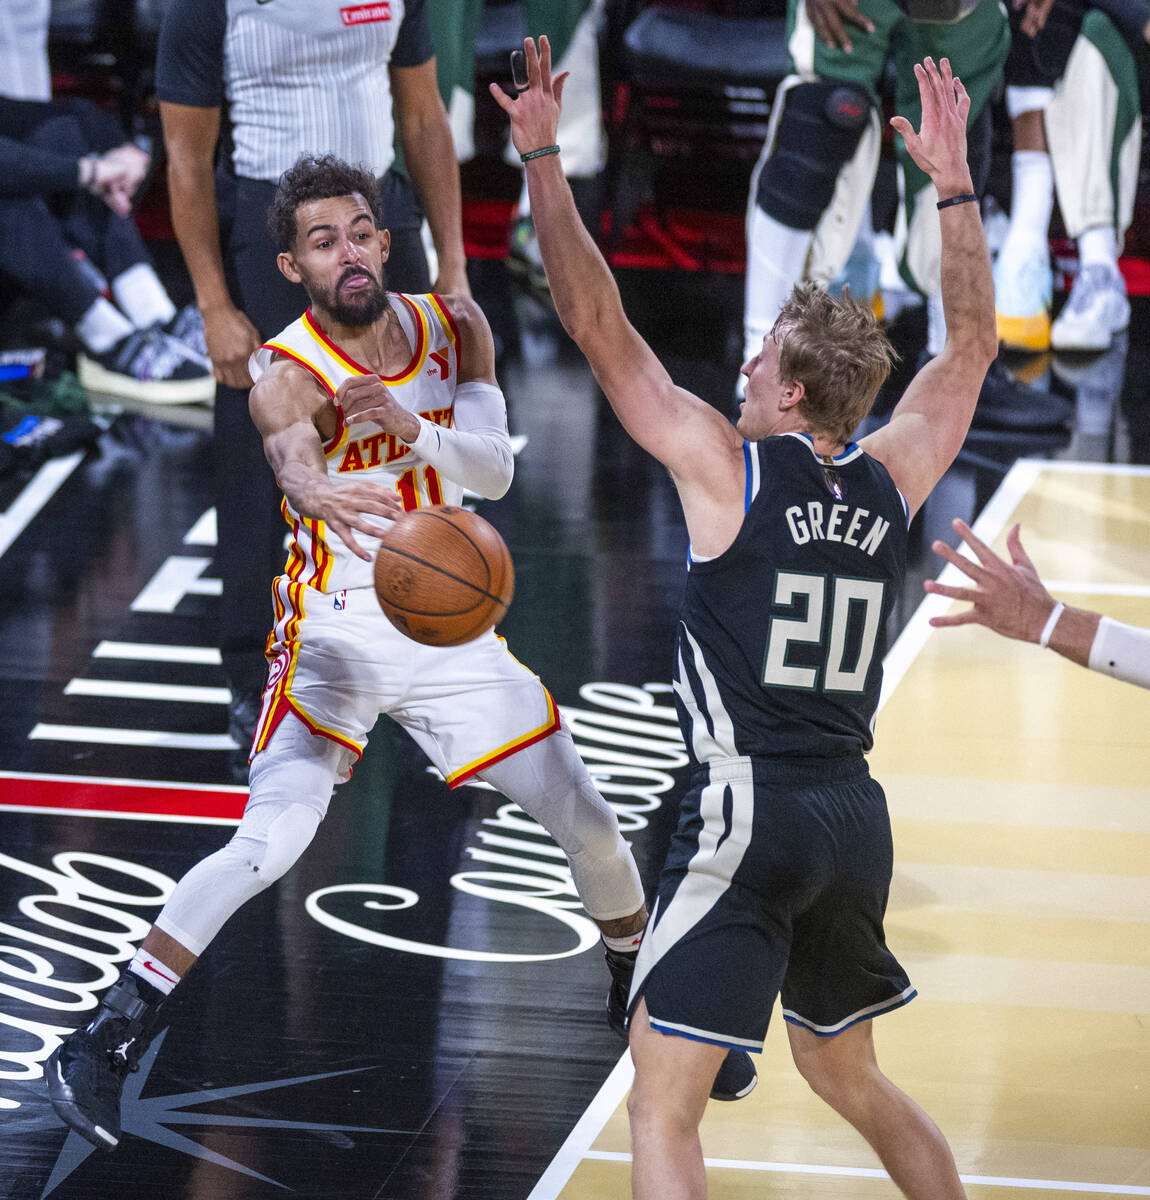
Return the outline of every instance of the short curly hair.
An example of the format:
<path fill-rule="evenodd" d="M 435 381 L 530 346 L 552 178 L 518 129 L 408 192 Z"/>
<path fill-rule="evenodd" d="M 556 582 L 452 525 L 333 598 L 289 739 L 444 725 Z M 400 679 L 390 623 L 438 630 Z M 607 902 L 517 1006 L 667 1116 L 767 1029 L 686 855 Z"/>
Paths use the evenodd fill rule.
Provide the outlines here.
<path fill-rule="evenodd" d="M 347 163 L 333 155 L 303 155 L 279 179 L 268 219 L 269 229 L 280 253 L 293 250 L 298 232 L 296 215 L 299 207 L 313 201 L 356 194 L 363 196 L 373 214 L 377 227 L 383 226 L 379 181 L 366 167 Z"/>

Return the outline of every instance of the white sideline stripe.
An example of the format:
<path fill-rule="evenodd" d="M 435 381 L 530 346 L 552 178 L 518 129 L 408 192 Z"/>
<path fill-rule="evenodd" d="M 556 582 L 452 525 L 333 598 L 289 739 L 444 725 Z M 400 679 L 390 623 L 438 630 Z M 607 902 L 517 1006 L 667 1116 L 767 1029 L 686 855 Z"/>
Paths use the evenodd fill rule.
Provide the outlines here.
<path fill-rule="evenodd" d="M 634 1070 L 629 1050 L 625 1050 L 618 1062 L 526 1200 L 555 1200 L 565 1186 L 583 1158 L 596 1156 L 589 1148 L 610 1117 L 622 1102 L 633 1082 Z"/>
<path fill-rule="evenodd" d="M 175 662 L 208 665 L 221 665 L 220 651 L 214 647 L 190 646 L 111 641 L 100 641 L 93 653 L 94 658 L 112 658 L 141 661 Z"/>
<path fill-rule="evenodd" d="M 960 1179 L 962 1184 L 1111 1195 L 1150 1196 L 1150 1187 L 1134 1185 L 1107 1184 L 1072 1181 L 971 1175 L 961 1174 Z M 889 1179 L 889 1175 L 880 1168 L 840 1167 L 803 1164 L 766 1162 L 712 1158 L 705 1158 L 706 1168 L 727 1169 L 809 1175 Z M 631 1162 L 631 1153 L 589 1150 L 584 1157 L 602 1161 Z M 537 1200 L 533 1192 L 530 1200 Z"/>
<path fill-rule="evenodd" d="M 225 687 L 178 685 L 81 678 L 72 678 L 64 689 L 64 695 L 79 695 L 162 701 L 171 701 L 227 705 L 231 699 L 230 690 Z"/>
<path fill-rule="evenodd" d="M 84 457 L 83 450 L 69 455 L 49 460 L 42 466 L 0 517 L 0 557 L 6 552 L 17 538 L 71 474 Z"/>
<path fill-rule="evenodd" d="M 238 749 L 237 745 L 228 734 L 197 734 L 104 727 L 94 727 L 38 723 L 28 736 L 30 740 L 48 740 L 99 744 L 213 751 Z"/>
<path fill-rule="evenodd" d="M 104 819 L 198 824 L 237 827 L 240 823 L 239 818 L 223 818 L 157 813 L 130 813 L 45 806 L 0 804 L 0 816 L 12 812 L 24 812 L 28 813 Z"/>
<path fill-rule="evenodd" d="M 192 791 L 232 792 L 238 794 L 247 793 L 248 788 L 244 785 L 191 783 L 170 781 L 157 781 L 112 777 L 0 770 L 0 780 L 6 779 L 83 784 L 94 784 L 153 790 L 157 789 Z"/>
<path fill-rule="evenodd" d="M 1048 590 L 1071 593 L 1090 593 L 1094 594 L 1145 598 L 1150 596 L 1150 586 L 1146 585 L 1092 582 L 1088 581 L 1051 579 L 1044 582 Z"/>
<path fill-rule="evenodd" d="M 1022 461 L 1039 463 L 1044 472 L 1061 472 L 1075 474 L 1103 474 L 1133 476 L 1150 476 L 1150 466 L 1062 460 L 1019 460 Z"/>
<path fill-rule="evenodd" d="M 634 1074 L 629 1052 L 625 1052 L 531 1193 L 527 1200 L 556 1200 L 583 1158 L 603 1157 L 603 1153 L 591 1151 L 590 1146 L 620 1104 L 632 1083 Z M 1150 475 L 1150 467 L 1127 467 L 1117 464 L 1080 464 L 1071 462 L 1022 459 L 1015 463 L 973 526 L 973 532 L 984 541 L 993 541 L 1042 471 L 1063 470 L 1072 473 Z M 928 618 L 945 610 L 951 602 L 945 597 L 926 595 L 884 660 L 884 683 L 879 705 L 879 712 L 933 631 Z M 1150 1188 L 1097 1187 L 1067 1183 L 1061 1190 L 1150 1196 Z M 938 578 L 944 583 L 958 582 L 966 577 L 948 563 Z M 1013 1187 L 1050 1186 L 1014 1181 Z M 722 1160 L 706 1160 L 708 1165 Z M 963 1177 L 973 1181 L 981 1177 Z"/>

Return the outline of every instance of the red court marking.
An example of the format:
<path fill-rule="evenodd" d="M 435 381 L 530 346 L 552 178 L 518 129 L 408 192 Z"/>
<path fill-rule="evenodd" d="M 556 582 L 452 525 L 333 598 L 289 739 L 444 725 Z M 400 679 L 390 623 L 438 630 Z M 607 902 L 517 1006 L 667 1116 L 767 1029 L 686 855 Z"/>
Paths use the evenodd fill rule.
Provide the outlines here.
<path fill-rule="evenodd" d="M 113 813 L 196 817 L 239 820 L 247 798 L 247 789 L 230 790 L 190 787 L 179 784 L 96 779 L 81 777 L 22 775 L 0 772 L 0 812 L 7 806 L 71 809 Z"/>

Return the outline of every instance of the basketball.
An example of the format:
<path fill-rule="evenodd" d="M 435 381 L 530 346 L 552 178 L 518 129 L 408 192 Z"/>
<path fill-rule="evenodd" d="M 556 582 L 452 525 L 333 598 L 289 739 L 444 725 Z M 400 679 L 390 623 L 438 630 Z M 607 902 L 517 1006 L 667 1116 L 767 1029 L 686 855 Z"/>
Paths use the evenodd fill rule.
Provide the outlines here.
<path fill-rule="evenodd" d="M 433 506 L 411 510 L 396 521 L 384 534 L 374 562 L 375 591 L 384 613 L 398 630 L 421 644 L 444 647 L 459 645 L 472 640 L 494 627 L 507 611 L 514 590 L 514 568 L 508 548 L 497 530 L 478 514 L 455 506 Z"/>

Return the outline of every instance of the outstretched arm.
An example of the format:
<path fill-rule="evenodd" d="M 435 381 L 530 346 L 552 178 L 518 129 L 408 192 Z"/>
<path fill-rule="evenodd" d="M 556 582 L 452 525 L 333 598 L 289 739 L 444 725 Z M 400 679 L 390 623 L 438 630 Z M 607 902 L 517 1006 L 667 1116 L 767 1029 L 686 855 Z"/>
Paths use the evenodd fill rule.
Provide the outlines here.
<path fill-rule="evenodd" d="M 888 424 L 861 441 L 867 452 L 884 463 L 914 513 L 954 460 L 966 436 L 985 374 L 998 349 L 990 262 L 966 157 L 966 121 L 971 102 L 961 81 L 953 76 L 947 58 L 937 67 L 929 57 L 914 67 L 922 104 L 922 124 L 917 134 L 905 118 L 897 116 L 890 123 L 904 139 L 910 156 L 930 178 L 938 194 L 942 243 L 941 290 L 948 335 L 942 352 L 919 372 L 894 410 Z M 970 196 L 970 201 L 946 204 L 960 196 Z"/>
<path fill-rule="evenodd" d="M 935 541 L 931 548 L 974 582 L 975 587 L 945 585 L 933 580 L 924 581 L 924 591 L 960 601 L 969 601 L 972 607 L 963 611 L 930 618 L 936 628 L 978 623 L 1007 638 L 1040 644 L 1081 665 L 1143 687 L 1150 687 L 1150 631 L 1110 620 L 1098 613 L 1057 603 L 1047 590 L 1022 545 L 1017 523 L 1009 532 L 1006 541 L 1012 562 L 1008 563 L 981 541 L 961 519 L 955 519 L 952 526 L 978 557 L 977 564 L 941 541 Z"/>
<path fill-rule="evenodd" d="M 561 321 L 588 360 L 611 405 L 630 435 L 672 471 L 687 506 L 683 483 L 702 479 L 704 467 L 715 475 L 714 449 L 736 456 L 742 442 L 729 423 L 710 405 L 675 385 L 650 348 L 627 320 L 617 287 L 608 266 L 579 217 L 556 152 L 527 159 L 526 170 L 532 213 L 552 297 Z M 552 80 L 550 45 L 544 36 L 537 47 L 533 38 L 524 39 L 529 85 L 514 100 L 493 84 L 490 92 L 510 118 L 513 143 L 522 156 L 555 144 L 565 73 Z"/>
<path fill-rule="evenodd" d="M 382 527 L 380 519 L 395 520 L 404 511 L 396 495 L 379 484 L 360 480 L 333 482 L 328 475 L 322 440 L 315 422 L 328 401 L 313 377 L 306 370 L 287 360 L 277 359 L 264 371 L 249 393 L 249 412 L 262 437 L 266 457 L 286 498 L 299 515 L 324 522 L 356 556 L 371 562 L 371 554 L 358 544 L 355 533 L 378 537 Z"/>

